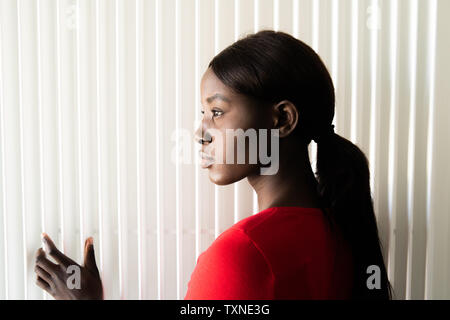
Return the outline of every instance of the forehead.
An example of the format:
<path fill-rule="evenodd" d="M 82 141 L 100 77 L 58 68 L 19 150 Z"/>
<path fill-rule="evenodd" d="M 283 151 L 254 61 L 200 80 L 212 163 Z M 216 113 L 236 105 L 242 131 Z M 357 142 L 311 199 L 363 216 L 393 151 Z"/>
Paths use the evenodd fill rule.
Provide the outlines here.
<path fill-rule="evenodd" d="M 211 68 L 208 68 L 204 74 L 201 81 L 201 89 L 202 101 L 206 103 L 207 99 L 215 95 L 219 94 L 228 98 L 231 100 L 237 97 L 237 94 L 230 88 L 225 85 L 214 73 Z"/>

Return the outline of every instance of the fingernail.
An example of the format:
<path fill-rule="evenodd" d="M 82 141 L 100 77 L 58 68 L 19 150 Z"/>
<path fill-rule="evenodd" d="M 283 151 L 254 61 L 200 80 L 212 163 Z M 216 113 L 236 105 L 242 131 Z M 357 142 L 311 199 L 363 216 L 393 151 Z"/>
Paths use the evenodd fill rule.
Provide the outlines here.
<path fill-rule="evenodd" d="M 49 248 L 48 242 L 47 242 L 45 237 L 42 237 L 42 242 L 44 251 L 47 253 L 51 252 L 50 251 L 50 246 Z"/>

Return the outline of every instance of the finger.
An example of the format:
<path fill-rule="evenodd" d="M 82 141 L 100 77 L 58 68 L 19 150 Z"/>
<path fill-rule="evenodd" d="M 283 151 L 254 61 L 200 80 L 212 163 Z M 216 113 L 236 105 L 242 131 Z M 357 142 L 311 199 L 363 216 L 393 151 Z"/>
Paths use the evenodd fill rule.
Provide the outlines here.
<path fill-rule="evenodd" d="M 91 237 L 86 240 L 85 244 L 84 259 L 84 266 L 88 269 L 92 271 L 98 272 L 98 270 L 95 259 L 95 255 L 93 242 L 93 238 Z"/>
<path fill-rule="evenodd" d="M 42 234 L 42 239 L 45 250 L 56 262 L 60 264 L 66 268 L 70 265 L 77 265 L 77 263 L 76 263 L 68 257 L 59 251 L 49 236 L 45 233 Z"/>
<path fill-rule="evenodd" d="M 52 274 L 56 273 L 59 269 L 58 265 L 48 260 L 42 248 L 39 248 L 36 255 L 36 265 L 40 267 L 46 271 L 47 273 Z"/>
<path fill-rule="evenodd" d="M 51 284 L 53 280 L 51 275 L 46 271 L 42 268 L 40 266 L 36 265 L 35 267 L 35 271 L 36 275 L 44 280 L 47 284 Z"/>
<path fill-rule="evenodd" d="M 48 283 L 38 276 L 37 275 L 36 281 L 36 285 L 50 294 L 52 294 L 52 291 L 50 285 Z"/>

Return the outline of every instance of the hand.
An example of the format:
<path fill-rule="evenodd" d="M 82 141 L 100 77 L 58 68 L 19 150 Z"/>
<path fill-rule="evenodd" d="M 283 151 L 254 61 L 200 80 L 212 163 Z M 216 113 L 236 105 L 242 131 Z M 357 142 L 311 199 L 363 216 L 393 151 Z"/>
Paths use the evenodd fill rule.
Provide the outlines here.
<path fill-rule="evenodd" d="M 44 245 L 45 251 L 41 248 L 37 249 L 36 258 L 35 272 L 37 276 L 36 280 L 36 284 L 51 295 L 57 300 L 85 300 L 103 299 L 103 288 L 99 272 L 96 265 L 92 238 L 88 238 L 85 243 L 84 256 L 84 266 L 79 265 L 57 249 L 53 242 L 47 234 L 43 233 L 42 241 Z M 57 264 L 47 259 L 46 252 L 55 260 Z"/>

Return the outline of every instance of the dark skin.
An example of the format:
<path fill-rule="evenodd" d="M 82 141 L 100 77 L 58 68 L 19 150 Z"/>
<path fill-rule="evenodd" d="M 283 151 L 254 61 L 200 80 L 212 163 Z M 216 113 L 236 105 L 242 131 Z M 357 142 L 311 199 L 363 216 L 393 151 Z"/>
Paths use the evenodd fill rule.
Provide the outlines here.
<path fill-rule="evenodd" d="M 203 110 L 204 114 L 201 125 L 196 132 L 197 141 L 203 136 L 205 141 L 202 146 L 202 150 L 209 149 L 222 148 L 225 156 L 227 151 L 226 141 L 222 147 L 214 146 L 217 140 L 212 133 L 209 137 L 206 133 L 212 128 L 224 134 L 225 129 L 240 129 L 246 130 L 250 128 L 261 129 L 278 129 L 280 140 L 279 158 L 280 162 L 278 172 L 274 175 L 259 175 L 260 164 L 236 164 L 213 164 L 208 167 L 210 180 L 217 185 L 227 185 L 246 178 L 257 193 L 259 210 L 280 206 L 291 206 L 319 208 L 319 199 L 316 189 L 317 183 L 309 161 L 307 146 L 299 147 L 298 138 L 293 133 L 299 121 L 299 113 L 294 104 L 287 100 L 272 105 L 264 106 L 240 94 L 236 93 L 220 81 L 211 69 L 208 69 L 203 76 L 201 84 L 201 91 Z M 215 96 L 220 96 L 226 99 L 209 99 Z M 214 150 L 210 153 L 214 156 Z"/>
<path fill-rule="evenodd" d="M 299 147 L 298 139 L 293 132 L 299 121 L 299 113 L 294 104 L 287 100 L 281 101 L 276 104 L 263 106 L 259 103 L 230 89 L 219 80 L 211 69 L 208 69 L 203 76 L 201 83 L 202 110 L 203 116 L 200 127 L 196 130 L 196 141 L 203 137 L 202 150 L 214 157 L 218 148 L 222 150 L 223 156 L 222 163 L 216 163 L 205 165 L 209 172 L 209 178 L 216 185 L 228 185 L 246 178 L 257 194 L 258 198 L 258 206 L 260 211 L 272 207 L 287 207 L 292 206 L 314 208 L 319 208 L 319 199 L 316 189 L 317 182 L 310 166 L 307 146 Z M 95 261 L 92 238 L 86 240 L 84 265 L 81 266 L 59 251 L 47 235 L 45 237 L 50 250 L 49 254 L 57 263 L 51 262 L 41 248 L 37 251 L 35 271 L 37 276 L 36 281 L 37 285 L 46 291 L 56 299 L 66 300 L 97 299 L 103 299 L 103 289 L 101 279 Z M 259 129 L 278 129 L 280 138 L 279 145 L 279 168 L 277 173 L 273 175 L 260 175 L 260 164 L 251 164 L 248 160 L 248 149 L 246 145 L 246 163 L 238 164 L 236 158 L 236 139 L 234 146 L 235 160 L 233 164 L 225 163 L 228 145 L 225 140 L 217 139 L 219 133 L 224 134 L 226 129 L 241 129 L 245 131 L 250 128 Z M 78 265 L 81 269 L 81 289 L 69 289 L 67 285 L 68 275 L 65 271 L 69 265 Z M 205 133 L 214 132 L 206 137 Z"/>
<path fill-rule="evenodd" d="M 96 264 L 92 238 L 85 239 L 84 262 L 83 267 L 59 251 L 48 235 L 44 233 L 42 238 L 44 247 L 47 252 L 40 248 L 36 251 L 36 262 L 35 266 L 36 280 L 36 284 L 51 295 L 57 300 L 96 300 L 103 299 L 103 288 L 99 272 Z M 74 266 L 80 270 L 80 287 L 69 289 L 68 283 L 72 283 L 69 278 L 74 272 L 67 268 Z M 56 262 L 54 263 L 48 259 L 46 253 Z"/>

